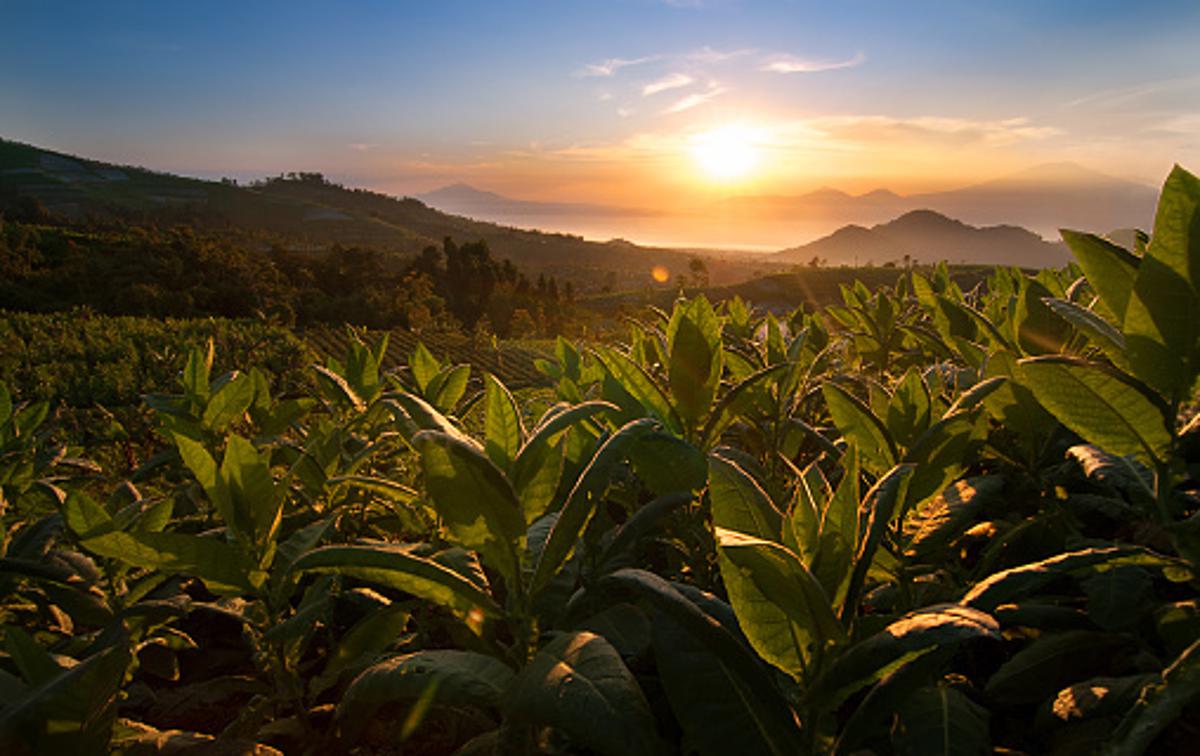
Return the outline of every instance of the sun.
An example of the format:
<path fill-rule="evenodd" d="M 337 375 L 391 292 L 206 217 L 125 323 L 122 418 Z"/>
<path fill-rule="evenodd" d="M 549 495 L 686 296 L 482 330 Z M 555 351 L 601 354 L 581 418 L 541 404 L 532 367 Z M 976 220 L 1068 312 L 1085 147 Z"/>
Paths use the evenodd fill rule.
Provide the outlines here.
<path fill-rule="evenodd" d="M 756 135 L 752 129 L 741 125 L 728 125 L 695 135 L 691 141 L 692 156 L 701 169 L 713 179 L 725 181 L 744 178 L 758 165 L 760 158 Z"/>

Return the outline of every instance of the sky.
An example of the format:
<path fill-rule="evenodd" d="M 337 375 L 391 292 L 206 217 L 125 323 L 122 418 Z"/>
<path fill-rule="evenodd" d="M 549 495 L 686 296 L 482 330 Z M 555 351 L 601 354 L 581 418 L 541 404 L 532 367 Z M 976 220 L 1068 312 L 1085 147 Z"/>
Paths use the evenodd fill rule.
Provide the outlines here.
<path fill-rule="evenodd" d="M 252 178 L 293 170 L 315 170 L 348 184 L 409 195 L 458 181 L 523 198 L 668 208 L 731 194 L 795 194 L 828 185 L 856 193 L 884 186 L 903 193 L 955 187 L 1051 161 L 1071 161 L 1113 175 L 1158 185 L 1175 161 L 1200 170 L 1200 2 L 842 0 L 835 2 L 713 0 L 290 2 L 65 2 L 0 0 L 0 136 L 94 158 L 198 176 Z"/>

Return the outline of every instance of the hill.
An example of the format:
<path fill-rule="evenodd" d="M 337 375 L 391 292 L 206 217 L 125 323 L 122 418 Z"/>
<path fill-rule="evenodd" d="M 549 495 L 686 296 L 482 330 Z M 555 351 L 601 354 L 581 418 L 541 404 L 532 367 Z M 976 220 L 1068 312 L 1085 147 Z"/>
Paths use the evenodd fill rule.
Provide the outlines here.
<path fill-rule="evenodd" d="M 832 264 L 866 265 L 900 261 L 907 257 L 918 263 L 930 263 L 945 260 L 956 263 L 981 264 L 1004 264 L 1025 267 L 1057 266 L 1067 262 L 1067 252 L 1062 244 L 1048 242 L 1026 229 L 1010 226 L 975 227 L 929 210 L 915 210 L 888 222 L 870 227 L 848 225 L 821 239 L 776 253 L 774 259 L 794 263 L 807 263 L 815 257 Z"/>
<path fill-rule="evenodd" d="M 749 195 L 730 198 L 713 206 L 710 211 L 746 221 L 788 220 L 823 221 L 833 224 L 877 224 L 911 210 L 928 209 L 976 225 L 1014 224 L 1047 236 L 1055 236 L 1059 228 L 1072 228 L 1100 233 L 1115 227 L 1147 228 L 1152 224 L 1156 194 L 1155 188 L 1092 171 L 1072 163 L 1043 164 L 1014 174 L 957 189 L 903 196 L 883 188 L 855 196 L 829 187 L 798 195 Z"/>
<path fill-rule="evenodd" d="M 478 219 L 501 221 L 522 221 L 529 218 L 547 218 L 557 216 L 584 217 L 592 216 L 616 218 L 653 216 L 659 214 L 653 210 L 586 203 L 564 202 L 545 202 L 516 199 L 493 192 L 481 190 L 465 183 L 454 183 L 416 197 L 433 208 L 450 213 Z"/>
<path fill-rule="evenodd" d="M 317 173 L 293 173 L 244 186 L 159 173 L 137 167 L 109 164 L 0 139 L 0 207 L 35 201 L 55 216 L 77 221 L 89 217 L 114 217 L 154 223 L 178 223 L 211 229 L 232 229 L 266 235 L 262 247 L 275 242 L 300 252 L 333 246 L 362 246 L 411 258 L 448 236 L 460 241 L 485 241 L 497 258 L 508 259 L 533 275 L 544 273 L 590 288 L 640 286 L 648 282 L 650 269 L 665 266 L 671 278 L 688 272 L 688 263 L 698 252 L 638 246 L 625 241 L 595 242 L 574 235 L 523 229 L 461 217 L 437 210 L 414 198 L 402 198 L 336 185 Z M 745 279 L 771 263 L 714 258 L 707 267 L 713 283 Z"/>

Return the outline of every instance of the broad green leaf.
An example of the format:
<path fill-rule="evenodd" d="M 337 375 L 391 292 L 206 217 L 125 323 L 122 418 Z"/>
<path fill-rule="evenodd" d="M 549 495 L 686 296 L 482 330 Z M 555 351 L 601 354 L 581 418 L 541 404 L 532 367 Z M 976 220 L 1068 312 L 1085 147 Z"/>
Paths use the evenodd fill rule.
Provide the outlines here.
<path fill-rule="evenodd" d="M 546 585 L 572 552 L 581 533 L 594 513 L 595 509 L 611 482 L 615 470 L 624 460 L 634 442 L 654 430 L 656 424 L 652 419 L 644 418 L 626 424 L 597 450 L 570 492 L 551 531 L 541 556 L 537 562 L 530 585 L 530 593 L 537 593 Z"/>
<path fill-rule="evenodd" d="M 917 436 L 925 431 L 930 422 L 932 408 L 928 389 L 925 384 L 918 369 L 914 367 L 908 370 L 896 386 L 886 413 L 886 428 L 900 446 L 908 447 Z"/>
<path fill-rule="evenodd" d="M 358 671 L 370 664 L 372 660 L 400 638 L 411 616 L 409 609 L 401 604 L 392 604 L 378 608 L 359 621 L 344 634 L 329 654 L 321 674 L 311 680 L 309 684 L 310 695 L 317 696 L 334 684 L 342 676 L 351 671 Z"/>
<path fill-rule="evenodd" d="M 54 753 L 102 753 L 107 751 L 120 688 L 131 657 L 122 642 L 99 651 L 25 692 L 17 699 L 6 703 L 0 711 L 0 751 L 13 754 Z"/>
<path fill-rule="evenodd" d="M 846 641 L 845 633 L 833 611 L 828 597 L 820 584 L 794 554 L 779 544 L 723 529 L 717 527 L 715 535 L 719 549 L 744 575 L 749 577 L 767 600 L 784 611 L 801 634 L 800 643 L 821 651 L 828 645 Z M 752 630 L 743 625 L 743 630 L 753 642 Z"/>
<path fill-rule="evenodd" d="M 313 369 L 317 375 L 319 385 L 327 396 L 338 401 L 345 403 L 358 412 L 366 410 L 366 405 L 362 398 L 356 393 L 343 376 L 328 368 L 320 365 L 313 365 Z"/>
<path fill-rule="evenodd" d="M 490 373 L 485 375 L 485 450 L 492 461 L 502 470 L 509 471 L 523 443 L 525 433 L 521 420 L 520 411 L 512 395 L 499 379 Z"/>
<path fill-rule="evenodd" d="M 269 452 L 260 454 L 253 444 L 234 433 L 228 437 L 220 473 L 233 500 L 241 522 L 243 517 L 249 524 L 254 543 L 265 549 L 268 543 L 274 539 L 282 514 L 282 498 L 278 495 L 269 465 Z"/>
<path fill-rule="evenodd" d="M 821 387 L 833 421 L 844 438 L 858 449 L 863 461 L 869 463 L 875 471 L 881 473 L 895 466 L 896 452 L 893 440 L 880 421 L 863 402 L 835 384 L 827 383 Z"/>
<path fill-rule="evenodd" d="M 675 433 L 682 433 L 683 427 L 679 417 L 668 398 L 644 369 L 623 354 L 611 348 L 601 347 L 596 350 L 596 355 L 614 380 L 644 408 L 646 412 L 659 420 Z"/>
<path fill-rule="evenodd" d="M 1097 294 L 1108 311 L 1113 315 L 1118 326 L 1122 325 L 1133 288 L 1139 262 L 1138 258 L 1123 248 L 1093 234 L 1062 230 L 1061 235 L 1078 261 L 1091 287 Z"/>
<path fill-rule="evenodd" d="M 984 507 L 999 500 L 1003 494 L 1005 486 L 1005 477 L 1000 475 L 989 475 L 958 481 L 944 490 L 941 494 L 917 507 L 904 522 L 904 531 L 909 540 L 905 550 L 909 556 L 926 562 L 944 557 L 958 538 L 976 523 Z"/>
<path fill-rule="evenodd" d="M 1046 298 L 1044 303 L 1057 315 L 1065 320 L 1086 336 L 1091 343 L 1100 350 L 1119 368 L 1128 372 L 1130 368 L 1126 353 L 1125 337 L 1111 324 L 1095 313 L 1067 300 L 1052 298 Z"/>
<path fill-rule="evenodd" d="M 520 673 L 504 700 L 505 709 L 511 717 L 524 721 L 549 725 L 564 732 L 574 744 L 608 756 L 623 756 L 627 754 L 652 756 L 658 752 L 655 719 L 637 682 L 613 647 L 602 637 L 586 631 L 561 634 L 540 650 Z"/>
<path fill-rule="evenodd" d="M 981 420 L 975 413 L 964 412 L 954 415 L 948 415 L 936 423 L 915 442 L 906 459 L 916 465 L 904 504 L 905 510 L 938 494 L 955 479 L 973 462 L 972 447 L 986 439 L 986 422 Z"/>
<path fill-rule="evenodd" d="M 331 477 L 326 482 L 331 485 L 343 484 L 371 492 L 398 503 L 407 505 L 419 501 L 420 493 L 409 487 L 385 478 L 357 475 Z"/>
<path fill-rule="evenodd" d="M 1143 690 L 1137 702 L 1121 722 L 1109 747 L 1105 752 L 1111 756 L 1136 756 L 1148 752 L 1158 735 L 1181 716 L 1186 708 L 1200 698 L 1200 639 L 1190 645 L 1168 668 L 1162 672 L 1161 679 Z"/>
<path fill-rule="evenodd" d="M 492 657 L 470 651 L 448 650 L 426 650 L 387 659 L 366 669 L 351 683 L 342 697 L 337 710 L 338 721 L 353 735 L 361 731 L 370 721 L 380 706 L 392 702 L 418 699 L 430 695 L 434 701 L 455 706 L 475 706 L 490 709 L 499 708 L 514 679 L 514 673 L 506 664 Z"/>
<path fill-rule="evenodd" d="M 708 413 L 714 399 L 722 371 L 721 322 L 707 299 L 701 295 L 689 301 L 676 303 L 667 330 L 669 359 L 668 378 L 672 397 L 680 415 L 689 427 L 695 428 Z"/>
<path fill-rule="evenodd" d="M 1067 449 L 1067 457 L 1078 463 L 1084 474 L 1091 480 L 1109 488 L 1134 503 L 1145 505 L 1153 505 L 1155 499 L 1153 474 L 1148 468 L 1127 458 L 1113 455 L 1091 444 L 1080 444 Z"/>
<path fill-rule="evenodd" d="M 477 446 L 461 437 L 438 431 L 422 431 L 412 438 L 414 445 L 420 452 L 427 490 L 440 516 L 456 542 L 466 548 L 477 550 L 510 582 L 519 576 L 518 545 L 526 530 L 521 508 L 511 485 L 504 475 Z"/>
<path fill-rule="evenodd" d="M 651 572 L 623 568 L 600 580 L 600 589 L 635 596 L 656 612 L 653 624 L 656 659 L 673 710 L 684 728 L 689 746 L 706 755 L 729 753 L 731 743 L 748 752 L 782 756 L 804 752 L 792 712 L 757 658 L 722 622 L 683 595 L 676 587 Z"/>
<path fill-rule="evenodd" d="M 409 357 L 409 366 L 418 390 L 423 394 L 427 391 L 430 383 L 442 368 L 439 362 L 429 351 L 422 342 L 418 342 L 417 347 Z"/>
<path fill-rule="evenodd" d="M 791 366 L 788 362 L 762 368 L 749 374 L 720 398 L 706 422 L 699 442 L 706 447 L 718 443 L 722 434 L 737 418 L 740 414 L 750 409 Z"/>
<path fill-rule="evenodd" d="M 0 380 L 0 428 L 11 418 L 14 405 L 11 394 L 6 384 Z"/>
<path fill-rule="evenodd" d="M 629 459 L 637 475 L 650 491 L 657 495 L 678 491 L 691 491 L 704 487 L 707 475 L 705 457 L 695 446 L 670 434 L 659 432 L 644 434 L 635 441 L 629 452 Z"/>
<path fill-rule="evenodd" d="M 406 392 L 390 393 L 384 402 L 395 418 L 403 436 L 411 442 L 414 435 L 422 430 L 434 430 L 465 438 L 461 432 L 440 412 L 422 398 Z"/>
<path fill-rule="evenodd" d="M 222 431 L 246 412 L 255 398 L 255 386 L 251 376 L 244 373 L 237 373 L 212 394 L 203 412 L 202 423 L 205 428 L 218 432 Z"/>
<path fill-rule="evenodd" d="M 4 646 L 8 655 L 27 684 L 33 686 L 39 686 L 56 677 L 63 671 L 63 667 L 41 646 L 20 627 L 9 625 L 4 628 Z"/>
<path fill-rule="evenodd" d="M 848 625 L 857 609 L 857 604 L 868 573 L 874 561 L 877 550 L 892 519 L 905 499 L 914 470 L 913 465 L 899 465 L 888 471 L 865 496 L 860 510 L 866 518 L 865 526 L 860 527 L 861 534 L 841 616 L 843 623 Z"/>
<path fill-rule="evenodd" d="M 63 507 L 63 518 L 69 528 L 81 539 L 85 539 L 109 530 L 115 527 L 113 519 L 105 509 L 84 493 L 80 492 L 72 492 L 68 497 Z"/>
<path fill-rule="evenodd" d="M 979 756 L 992 753 L 989 731 L 989 712 L 957 688 L 943 682 L 913 691 L 900 707 L 893 742 L 897 754 L 917 756 Z"/>
<path fill-rule="evenodd" d="M 220 474 L 216 462 L 202 444 L 179 434 L 173 434 L 172 438 L 184 463 L 201 485 L 221 520 L 236 534 L 249 534 L 249 522 L 240 518 L 225 480 Z"/>
<path fill-rule="evenodd" d="M 1130 362 L 1136 376 L 1157 390 L 1171 403 L 1188 399 L 1200 366 L 1200 206 L 1200 180 L 1177 165 L 1167 179 L 1160 196 L 1152 239 L 1141 262 L 1125 315 L 1123 330 Z"/>
<path fill-rule="evenodd" d="M 876 682 L 902 666 L 930 652 L 977 639 L 1000 640 L 1000 627 L 992 616 L 981 611 L 952 604 L 943 604 L 921 608 L 891 623 L 881 631 L 855 644 L 841 654 L 815 684 L 807 697 L 824 711 L 835 711 L 847 698 L 863 688 Z"/>
<path fill-rule="evenodd" d="M 470 375 L 470 366 L 464 364 L 445 369 L 432 380 L 428 387 L 429 402 L 443 412 L 452 412 L 462 398 L 466 391 Z"/>
<path fill-rule="evenodd" d="M 1081 582 L 1088 598 L 1087 615 L 1101 629 L 1116 631 L 1126 629 L 1138 624 L 1147 607 L 1147 603 L 1152 594 L 1153 584 L 1151 576 L 1145 569 L 1134 566 L 1122 566 L 1088 576 Z"/>
<path fill-rule="evenodd" d="M 985 690 L 989 697 L 1003 704 L 1032 704 L 1047 701 L 1063 688 L 1095 674 L 1098 661 L 1112 656 L 1131 643 L 1127 638 L 1114 634 L 1082 630 L 1042 635 L 1020 650 L 1001 666 L 989 679 Z"/>
<path fill-rule="evenodd" d="M 1022 360 L 1019 367 L 1024 382 L 1041 403 L 1065 425 L 1089 442 L 1117 455 L 1142 455 L 1155 460 L 1167 460 L 1172 439 L 1172 433 L 1160 405 L 1116 371 L 1097 365 L 1063 357 L 1047 357 Z"/>
<path fill-rule="evenodd" d="M 1038 280 L 1022 276 L 1020 290 L 1017 296 L 1016 307 L 1013 317 L 1017 330 L 1017 341 L 1022 351 L 1028 355 L 1054 354 L 1060 352 L 1069 333 L 1069 326 L 1048 307 L 1043 300 L 1053 298 L 1052 292 Z"/>
<path fill-rule="evenodd" d="M 756 480 L 733 461 L 712 453 L 708 458 L 709 492 L 714 526 L 776 542 L 782 537 L 783 516 Z"/>
<path fill-rule="evenodd" d="M 1151 567 L 1179 567 L 1179 562 L 1140 547 L 1123 546 L 1091 548 L 1061 554 L 1036 562 L 1008 569 L 994 574 L 975 584 L 959 603 L 986 611 L 994 611 L 999 605 L 1013 603 L 1032 594 L 1061 577 L 1086 575 L 1093 570 L 1104 570 L 1123 565 L 1133 565 Z"/>
<path fill-rule="evenodd" d="M 143 533 L 133 534 L 117 531 L 81 541 L 81 545 L 89 551 L 139 567 L 170 573 L 181 573 L 200 578 L 213 593 L 231 594 L 250 594 L 255 592 L 265 578 L 239 551 L 229 544 L 215 538 L 176 533 Z"/>
<path fill-rule="evenodd" d="M 207 349 L 196 347 L 191 349 L 180 380 L 182 386 L 192 399 L 202 407 L 209 397 L 210 390 L 209 377 L 213 361 L 214 351 L 212 339 L 207 342 Z"/>
<path fill-rule="evenodd" d="M 415 553 L 413 547 L 379 543 L 380 544 L 345 546 L 326 546 L 311 551 L 297 558 L 291 565 L 292 572 L 311 571 L 344 575 L 406 592 L 450 609 L 464 617 L 477 610 L 491 616 L 501 616 L 501 610 L 486 590 L 459 572 L 443 564 Z"/>

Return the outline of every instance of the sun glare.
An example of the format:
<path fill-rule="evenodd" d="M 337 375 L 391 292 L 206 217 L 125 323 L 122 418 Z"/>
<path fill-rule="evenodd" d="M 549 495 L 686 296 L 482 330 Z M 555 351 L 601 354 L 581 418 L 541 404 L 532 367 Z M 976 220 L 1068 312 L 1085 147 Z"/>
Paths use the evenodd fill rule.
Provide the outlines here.
<path fill-rule="evenodd" d="M 751 129 L 740 125 L 729 125 L 699 134 L 692 138 L 692 153 L 695 160 L 702 170 L 712 178 L 725 181 L 746 177 L 757 165 L 760 157 L 755 134 Z"/>

